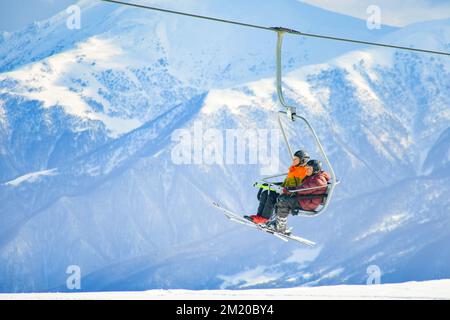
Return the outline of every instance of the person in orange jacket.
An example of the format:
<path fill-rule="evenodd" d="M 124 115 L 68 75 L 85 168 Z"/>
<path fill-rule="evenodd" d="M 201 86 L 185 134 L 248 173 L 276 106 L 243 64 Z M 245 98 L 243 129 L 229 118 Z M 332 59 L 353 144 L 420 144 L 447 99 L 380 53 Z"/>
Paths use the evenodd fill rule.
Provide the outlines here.
<path fill-rule="evenodd" d="M 300 150 L 294 153 L 292 164 L 289 168 L 287 176 L 281 185 L 283 188 L 285 194 L 289 194 L 289 189 L 298 189 L 298 188 L 306 177 L 312 174 L 312 167 L 306 166 L 307 163 L 310 157 L 306 151 Z M 264 190 L 261 188 L 258 193 L 257 197 L 259 201 L 258 211 L 256 215 L 252 215 L 246 218 L 256 223 L 261 224 L 267 223 L 272 215 L 273 210 L 279 194 L 271 190 Z"/>

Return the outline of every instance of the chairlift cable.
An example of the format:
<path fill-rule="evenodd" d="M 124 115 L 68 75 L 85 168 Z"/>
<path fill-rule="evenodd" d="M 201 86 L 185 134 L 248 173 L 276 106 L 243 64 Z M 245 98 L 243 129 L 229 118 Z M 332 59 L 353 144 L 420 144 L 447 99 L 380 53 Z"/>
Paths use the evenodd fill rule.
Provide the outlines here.
<path fill-rule="evenodd" d="M 337 37 L 325 35 L 303 32 L 292 29 L 280 27 L 270 27 L 236 21 L 217 18 L 178 11 L 149 6 L 126 2 L 113 0 L 102 0 L 100 1 L 111 3 L 129 6 L 144 9 L 157 11 L 185 16 L 195 18 L 236 25 L 243 27 L 253 28 L 277 32 L 282 31 L 289 34 L 328 40 L 367 45 L 396 49 L 441 55 L 450 56 L 449 52 L 430 50 L 425 49 L 408 47 L 368 41 Z"/>

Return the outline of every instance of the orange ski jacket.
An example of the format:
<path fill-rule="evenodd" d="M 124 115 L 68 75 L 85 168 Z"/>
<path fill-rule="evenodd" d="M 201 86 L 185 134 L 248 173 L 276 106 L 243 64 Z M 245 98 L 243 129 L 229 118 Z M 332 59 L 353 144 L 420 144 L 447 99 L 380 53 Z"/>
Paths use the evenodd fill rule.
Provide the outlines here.
<path fill-rule="evenodd" d="M 283 187 L 287 188 L 300 186 L 302 184 L 303 180 L 307 175 L 307 168 L 304 166 L 291 166 L 289 169 L 287 176 L 282 185 L 282 187 Z"/>

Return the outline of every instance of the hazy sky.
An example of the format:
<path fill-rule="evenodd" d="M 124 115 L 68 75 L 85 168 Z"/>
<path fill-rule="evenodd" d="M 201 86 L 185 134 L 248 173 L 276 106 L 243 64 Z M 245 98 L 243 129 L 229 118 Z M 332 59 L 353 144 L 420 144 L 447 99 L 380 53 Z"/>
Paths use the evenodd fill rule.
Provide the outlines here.
<path fill-rule="evenodd" d="M 401 27 L 413 23 L 431 20 L 450 18 L 450 0 L 298 0 L 298 1 L 310 4 L 332 11 L 349 15 L 366 20 L 368 16 L 367 10 L 370 6 L 375 5 L 379 7 L 381 16 L 382 24 Z"/>
<path fill-rule="evenodd" d="M 0 0 L 0 31 L 13 31 L 21 28 L 34 21 L 46 19 L 73 4 L 77 2 L 76 0 Z"/>
<path fill-rule="evenodd" d="M 381 13 L 382 23 L 395 26 L 403 26 L 412 23 L 429 20 L 450 18 L 450 0 L 298 0 L 298 1 L 314 5 L 329 10 L 349 15 L 363 19 L 367 18 L 367 8 L 371 5 L 375 5 L 379 6 Z M 46 19 L 73 4 L 77 2 L 76 0 L 0 0 L 0 31 L 13 31 L 21 28 L 34 21 Z M 225 1 L 246 1 L 244 0 L 222 0 Z M 126 0 L 132 2 L 134 0 Z"/>

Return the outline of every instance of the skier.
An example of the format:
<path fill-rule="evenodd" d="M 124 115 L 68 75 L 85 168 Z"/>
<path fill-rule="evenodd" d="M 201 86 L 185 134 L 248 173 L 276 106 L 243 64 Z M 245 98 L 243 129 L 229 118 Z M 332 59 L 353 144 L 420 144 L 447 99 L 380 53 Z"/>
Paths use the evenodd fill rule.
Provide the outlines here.
<path fill-rule="evenodd" d="M 280 195 L 277 199 L 275 206 L 276 217 L 270 226 L 276 231 L 282 233 L 291 234 L 287 229 L 287 217 L 292 211 L 297 209 L 301 210 L 310 211 L 314 210 L 323 203 L 323 197 L 319 197 L 303 198 L 300 196 L 309 195 L 318 195 L 325 194 L 327 189 L 327 184 L 330 179 L 330 175 L 326 172 L 322 170 L 322 165 L 320 161 L 316 160 L 309 160 L 306 165 L 313 168 L 313 174 L 305 178 L 302 184 L 298 189 L 305 189 L 316 188 L 311 190 L 298 191 L 294 194 L 290 193 Z M 324 187 L 322 188 L 317 188 L 318 187 Z"/>
<path fill-rule="evenodd" d="M 287 176 L 283 183 L 277 183 L 285 188 L 285 192 L 288 194 L 290 189 L 298 189 L 302 183 L 304 178 L 312 174 L 313 168 L 306 165 L 310 157 L 304 150 L 299 150 L 294 153 L 292 164 L 289 169 Z M 257 215 L 247 216 L 245 217 L 255 223 L 263 224 L 269 221 L 269 219 L 272 215 L 273 209 L 279 195 L 276 191 L 260 189 L 257 196 L 259 203 Z"/>

